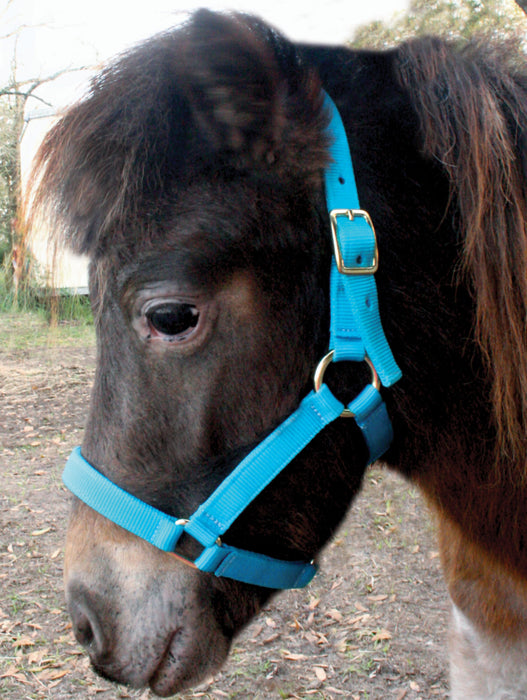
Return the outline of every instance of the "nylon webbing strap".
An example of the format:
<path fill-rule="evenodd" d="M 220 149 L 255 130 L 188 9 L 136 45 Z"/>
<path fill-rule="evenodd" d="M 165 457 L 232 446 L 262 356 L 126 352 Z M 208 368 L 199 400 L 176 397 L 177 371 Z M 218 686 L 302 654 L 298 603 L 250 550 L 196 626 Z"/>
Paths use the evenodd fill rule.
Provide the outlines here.
<path fill-rule="evenodd" d="M 345 267 L 354 270 L 354 274 L 341 274 L 337 268 L 336 255 L 332 261 L 330 286 L 331 306 L 330 348 L 335 351 L 334 360 L 362 360 L 367 353 L 384 386 L 390 386 L 401 377 L 401 372 L 395 361 L 383 331 L 379 313 L 377 291 L 374 276 L 367 271 L 373 264 L 377 255 L 375 233 L 368 219 L 361 210 L 346 133 L 339 113 L 330 97 L 326 95 L 325 105 L 331 116 L 329 131 L 333 139 L 330 149 L 332 161 L 325 172 L 326 200 L 328 212 L 342 212 L 334 216 L 337 244 Z M 351 219 L 342 211 L 351 213 Z"/>
<path fill-rule="evenodd" d="M 80 447 L 75 447 L 66 464 L 62 477 L 64 483 L 69 490 L 94 510 L 120 526 L 165 551 L 173 551 L 183 531 L 183 526 L 176 524 L 176 519 L 160 511 L 132 495 L 115 484 L 98 471 L 82 456 Z"/>
<path fill-rule="evenodd" d="M 249 454 L 198 509 L 190 519 L 186 531 L 206 546 L 213 544 L 218 537 L 223 535 L 245 508 L 324 427 L 339 416 L 344 408 L 343 404 L 334 397 L 327 386 L 323 385 L 319 393 L 311 392 L 301 403 L 298 409 Z"/>
<path fill-rule="evenodd" d="M 176 519 L 143 502 L 114 484 L 85 460 L 77 446 L 70 455 L 63 474 L 63 481 L 70 491 L 91 508 L 128 531 L 164 551 L 173 552 L 184 529 L 184 524 L 179 524 Z M 247 583 L 267 587 L 288 589 L 306 586 L 318 569 L 312 562 L 280 560 L 214 542 L 212 546 L 206 548 L 193 564 L 200 570 L 232 578 Z"/>
<path fill-rule="evenodd" d="M 291 588 L 303 586 L 316 574 L 316 566 L 311 563 L 280 560 L 217 543 L 238 516 L 280 471 L 328 424 L 340 415 L 344 407 L 324 385 L 319 392 L 311 392 L 301 403 L 298 409 L 249 454 L 185 523 L 158 510 L 136 498 L 113 483 L 87 462 L 78 448 L 73 451 L 64 469 L 63 480 L 70 491 L 93 509 L 135 535 L 166 551 L 173 551 L 181 534 L 185 531 L 199 541 L 206 549 L 193 563 L 202 570 L 256 585 L 278 588 Z M 267 572 L 262 579 L 262 568 Z"/>

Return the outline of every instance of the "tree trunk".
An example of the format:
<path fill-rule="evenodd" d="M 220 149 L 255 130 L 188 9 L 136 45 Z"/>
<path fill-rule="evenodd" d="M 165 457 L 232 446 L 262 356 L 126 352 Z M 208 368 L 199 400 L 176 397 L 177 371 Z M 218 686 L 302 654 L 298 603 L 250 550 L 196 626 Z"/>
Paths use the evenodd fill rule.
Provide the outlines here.
<path fill-rule="evenodd" d="M 26 250 L 26 242 L 23 228 L 22 193 L 21 145 L 25 122 L 24 118 L 27 96 L 18 93 L 14 98 L 15 102 L 15 108 L 13 142 L 14 157 L 10 166 L 9 208 L 12 213 L 11 224 L 11 259 L 13 278 L 13 290 L 15 306 L 17 304 L 19 288 L 24 284 L 27 271 Z"/>

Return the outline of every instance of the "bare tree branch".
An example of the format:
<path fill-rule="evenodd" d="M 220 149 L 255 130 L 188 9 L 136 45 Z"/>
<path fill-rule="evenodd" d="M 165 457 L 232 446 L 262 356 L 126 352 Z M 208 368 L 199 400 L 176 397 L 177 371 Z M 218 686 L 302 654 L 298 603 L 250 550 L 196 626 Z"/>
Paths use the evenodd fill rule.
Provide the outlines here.
<path fill-rule="evenodd" d="M 13 4 L 14 0 L 7 0 L 6 4 L 5 5 L 0 11 L 0 16 L 4 15 L 12 4 Z"/>
<path fill-rule="evenodd" d="M 71 67 L 61 69 L 43 78 L 42 77 L 28 78 L 21 81 L 17 81 L 17 87 L 28 85 L 32 87 L 29 90 L 30 92 L 43 84 L 51 82 L 66 74 L 91 70 L 93 70 L 98 66 L 94 65 L 83 65 L 85 66 Z"/>
<path fill-rule="evenodd" d="M 53 105 L 47 101 L 40 97 L 29 92 L 20 91 L 15 89 L 6 88 L 0 90 L 0 96 L 18 96 L 26 98 L 30 97 L 44 104 L 49 107 L 53 107 Z"/>
<path fill-rule="evenodd" d="M 95 68 L 94 64 L 72 68 L 67 68 L 59 70 L 52 74 L 43 78 L 31 78 L 20 81 L 14 79 L 7 85 L 0 87 L 0 96 L 18 96 L 26 98 L 31 97 L 38 100 L 51 107 L 52 105 L 40 97 L 34 94 L 34 91 L 43 85 L 54 81 L 59 78 L 70 73 L 87 71 Z"/>
<path fill-rule="evenodd" d="M 28 29 L 43 28 L 48 25 L 42 24 L 20 24 L 13 30 L 4 34 L 0 35 L 0 40 L 9 39 L 7 38 L 17 37 L 23 30 Z"/>

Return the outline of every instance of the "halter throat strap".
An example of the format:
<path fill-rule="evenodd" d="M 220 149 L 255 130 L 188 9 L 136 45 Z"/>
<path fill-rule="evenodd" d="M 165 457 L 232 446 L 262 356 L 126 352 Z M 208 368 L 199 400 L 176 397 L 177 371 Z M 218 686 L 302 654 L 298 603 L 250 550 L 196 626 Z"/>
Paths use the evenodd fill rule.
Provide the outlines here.
<path fill-rule="evenodd" d="M 86 461 L 78 447 L 70 455 L 63 474 L 63 480 L 68 489 L 98 513 L 162 550 L 173 553 L 181 536 L 185 532 L 200 542 L 204 550 L 193 562 L 185 561 L 200 570 L 255 585 L 277 589 L 304 587 L 318 570 L 313 562 L 281 560 L 223 544 L 222 538 L 232 524 L 256 497 L 324 427 L 340 416 L 352 416 L 361 430 L 369 451 L 369 464 L 379 458 L 389 447 L 393 437 L 392 426 L 379 390 L 381 385 L 390 386 L 402 376 L 384 336 L 380 320 L 374 274 L 378 264 L 378 252 L 374 229 L 369 216 L 360 207 L 346 134 L 339 114 L 332 100 L 326 94 L 325 107 L 330 115 L 331 163 L 325 174 L 326 196 L 334 247 L 330 285 L 331 324 L 330 329 L 330 352 L 321 360 L 315 376 L 315 389 L 304 398 L 297 410 L 246 456 L 201 506 L 187 519 L 176 518 L 158 510 L 117 486 Z M 347 407 L 335 398 L 322 379 L 329 362 L 367 360 L 372 370 L 372 381 Z"/>

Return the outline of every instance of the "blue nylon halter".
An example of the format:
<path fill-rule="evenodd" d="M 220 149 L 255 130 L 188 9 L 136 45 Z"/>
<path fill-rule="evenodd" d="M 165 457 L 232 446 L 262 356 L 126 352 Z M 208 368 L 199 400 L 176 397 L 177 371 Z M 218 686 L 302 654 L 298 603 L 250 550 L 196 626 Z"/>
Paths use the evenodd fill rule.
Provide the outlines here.
<path fill-rule="evenodd" d="M 318 570 L 313 562 L 280 560 L 224 544 L 220 539 L 236 519 L 254 499 L 324 427 L 341 415 L 352 415 L 361 430 L 369 450 L 369 464 L 379 458 L 390 446 L 393 436 L 391 423 L 379 391 L 379 383 L 389 387 L 402 376 L 382 331 L 378 307 L 376 287 L 373 274 L 379 262 L 374 229 L 368 216 L 360 207 L 346 134 L 339 114 L 331 99 L 325 95 L 325 107 L 332 117 L 328 129 L 333 142 L 330 151 L 332 162 L 325 174 L 326 198 L 332 229 L 334 252 L 331 268 L 330 291 L 331 318 L 330 333 L 330 353 L 320 362 L 314 390 L 303 399 L 297 410 L 242 460 L 232 472 L 188 520 L 172 517 L 143 502 L 114 484 L 85 460 L 77 446 L 66 463 L 63 480 L 68 489 L 98 513 L 162 550 L 173 553 L 183 532 L 198 540 L 205 549 L 193 562 L 184 560 L 200 570 L 255 585 L 277 589 L 304 587 Z M 374 379 L 346 408 L 322 382 L 324 370 L 330 362 L 343 360 L 369 361 Z"/>

